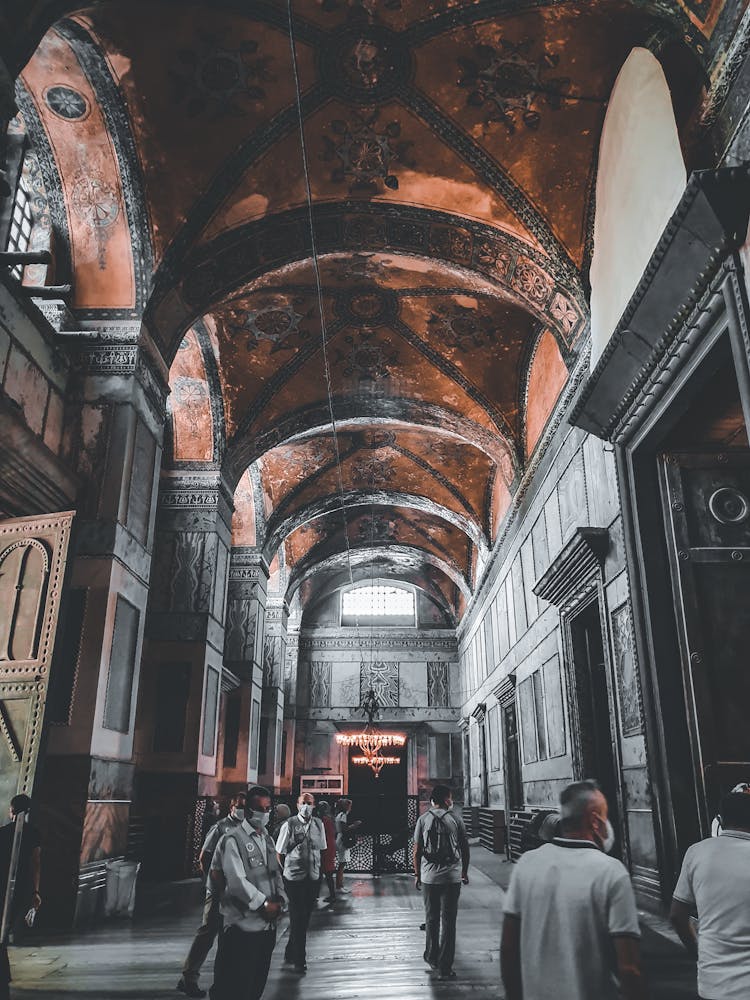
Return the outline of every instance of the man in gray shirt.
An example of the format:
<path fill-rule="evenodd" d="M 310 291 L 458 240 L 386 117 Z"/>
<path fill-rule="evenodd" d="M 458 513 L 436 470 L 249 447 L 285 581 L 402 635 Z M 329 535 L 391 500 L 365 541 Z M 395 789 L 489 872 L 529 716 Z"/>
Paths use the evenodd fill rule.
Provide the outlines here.
<path fill-rule="evenodd" d="M 457 913 L 461 884 L 468 884 L 468 870 L 470 855 L 466 831 L 462 820 L 451 811 L 453 803 L 451 789 L 445 785 L 435 785 L 431 797 L 431 808 L 418 818 L 413 837 L 413 859 L 416 889 L 423 889 L 425 907 L 426 939 L 424 958 L 431 968 L 438 971 L 440 980 L 456 978 L 453 966 L 455 953 Z"/>

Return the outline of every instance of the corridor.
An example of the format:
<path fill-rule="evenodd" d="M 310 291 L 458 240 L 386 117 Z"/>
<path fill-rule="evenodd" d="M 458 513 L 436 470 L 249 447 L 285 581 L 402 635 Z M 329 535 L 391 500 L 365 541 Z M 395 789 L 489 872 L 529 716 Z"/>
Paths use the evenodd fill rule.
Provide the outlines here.
<path fill-rule="evenodd" d="M 315 916 L 308 946 L 309 974 L 301 978 L 283 966 L 283 926 L 264 1000 L 414 1000 L 431 997 L 448 998 L 470 996 L 475 1000 L 496 1000 L 504 995 L 499 985 L 498 952 L 503 892 L 489 876 L 472 866 L 470 886 L 463 890 L 459 917 L 456 982 L 438 983 L 422 961 L 423 936 L 418 927 L 423 917 L 421 899 L 409 877 L 352 878 L 350 895 L 341 898 L 334 908 L 321 908 Z M 15 996 L 44 1000 L 68 998 L 95 998 L 99 1000 L 159 1000 L 181 996 L 174 988 L 197 916 L 197 910 L 177 918 L 159 917 L 137 922 L 134 926 L 112 923 L 103 925 L 81 937 L 59 937 L 40 946 L 13 949 Z M 693 969 L 679 947 L 644 927 L 644 948 L 652 1000 L 695 1000 Z M 481 853 L 494 877 L 498 861 Z M 204 969 L 203 986 L 211 984 L 210 968 Z"/>

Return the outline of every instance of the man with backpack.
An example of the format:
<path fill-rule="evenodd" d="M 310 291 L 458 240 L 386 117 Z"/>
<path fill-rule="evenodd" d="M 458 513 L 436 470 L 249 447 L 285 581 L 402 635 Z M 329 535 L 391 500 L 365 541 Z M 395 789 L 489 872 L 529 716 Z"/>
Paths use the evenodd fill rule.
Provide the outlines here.
<path fill-rule="evenodd" d="M 271 808 L 270 792 L 262 786 L 254 786 L 248 791 L 245 815 L 241 822 L 226 831 L 219 840 L 213 855 L 210 873 L 214 890 L 220 892 L 220 909 L 222 925 L 214 968 L 214 980 L 210 993 L 211 1000 L 259 1000 L 265 987 L 276 937 L 276 922 L 281 914 L 284 901 L 282 877 L 273 841 L 267 831 Z"/>
<path fill-rule="evenodd" d="M 454 979 L 456 975 L 453 969 L 456 938 L 456 923 L 461 884 L 468 884 L 468 870 L 470 854 L 466 831 L 462 820 L 451 811 L 453 803 L 451 789 L 445 785 L 435 785 L 431 797 L 431 808 L 418 819 L 413 836 L 413 858 L 416 889 L 423 889 L 425 910 L 426 936 L 424 959 L 432 969 L 438 971 L 440 980 Z"/>

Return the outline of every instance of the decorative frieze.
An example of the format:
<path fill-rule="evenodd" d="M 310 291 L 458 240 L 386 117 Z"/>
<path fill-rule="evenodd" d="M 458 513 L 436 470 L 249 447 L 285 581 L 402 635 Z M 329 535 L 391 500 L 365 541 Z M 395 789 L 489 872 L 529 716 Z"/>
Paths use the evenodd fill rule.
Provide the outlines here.
<path fill-rule="evenodd" d="M 445 651 L 455 657 L 458 655 L 456 639 L 452 638 L 442 638 L 425 636 L 416 638 L 402 637 L 367 636 L 357 637 L 306 637 L 300 636 L 300 650 L 358 650 L 399 649 L 412 649 L 432 651 Z"/>

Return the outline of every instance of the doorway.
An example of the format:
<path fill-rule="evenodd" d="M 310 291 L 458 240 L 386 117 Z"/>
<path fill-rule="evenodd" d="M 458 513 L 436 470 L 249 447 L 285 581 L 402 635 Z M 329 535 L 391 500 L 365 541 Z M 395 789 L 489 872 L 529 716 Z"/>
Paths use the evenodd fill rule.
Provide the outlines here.
<path fill-rule="evenodd" d="M 610 819 L 617 836 L 615 852 L 622 856 L 623 839 L 621 822 L 619 769 L 615 753 L 615 735 L 613 729 L 613 702 L 610 696 L 607 661 L 603 636 L 599 597 L 596 591 L 583 608 L 568 619 L 568 630 L 572 665 L 574 697 L 571 707 L 574 721 L 574 749 L 576 777 L 580 779 L 591 778 L 597 781 L 608 802 Z"/>
<path fill-rule="evenodd" d="M 399 764 L 384 765 L 377 778 L 370 766 L 352 763 L 353 757 L 361 756 L 361 751 L 357 746 L 349 749 L 348 768 L 348 797 L 352 799 L 353 805 L 352 815 L 354 819 L 362 820 L 362 831 L 373 834 L 396 834 L 407 826 L 407 755 L 405 747 L 391 752 L 400 758 Z"/>
<path fill-rule="evenodd" d="M 516 704 L 514 700 L 503 707 L 503 723 L 505 754 L 506 782 L 506 807 L 508 814 L 513 810 L 522 809 L 524 802 Z"/>

